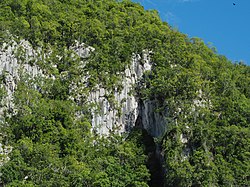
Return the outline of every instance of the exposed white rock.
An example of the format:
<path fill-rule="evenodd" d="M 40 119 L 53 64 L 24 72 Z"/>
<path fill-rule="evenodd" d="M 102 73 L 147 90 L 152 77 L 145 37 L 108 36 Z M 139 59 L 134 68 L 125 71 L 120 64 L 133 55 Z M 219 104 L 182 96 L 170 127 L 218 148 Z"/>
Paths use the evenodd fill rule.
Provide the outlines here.
<path fill-rule="evenodd" d="M 13 94 L 16 88 L 16 85 L 18 81 L 19 81 L 22 74 L 27 73 L 30 77 L 34 77 L 38 75 L 43 75 L 42 71 L 34 62 L 38 60 L 40 53 L 39 55 L 40 50 L 34 50 L 30 44 L 26 41 L 22 39 L 19 44 L 15 41 L 13 40 L 7 43 L 3 43 L 2 47 L 0 49 L 0 75 L 3 77 L 4 85 L 2 85 L 6 91 L 6 96 L 2 104 L 6 107 L 0 109 L 0 115 L 2 115 L 4 108 L 13 108 L 14 106 L 12 99 L 13 101 Z"/>
<path fill-rule="evenodd" d="M 140 112 L 143 128 L 147 130 L 148 133 L 154 137 L 162 137 L 165 133 L 167 129 L 167 122 L 165 118 L 167 115 L 167 110 L 159 111 L 158 112 L 155 110 L 159 108 L 159 104 L 157 100 L 146 100 L 144 101 L 143 101 L 140 107 Z"/>
<path fill-rule="evenodd" d="M 0 144 L 0 167 L 4 164 L 10 160 L 10 157 L 9 159 L 8 154 L 12 151 L 12 147 L 10 146 L 4 146 L 1 142 Z"/>
<path fill-rule="evenodd" d="M 88 58 L 91 54 L 91 53 L 95 51 L 95 48 L 94 48 L 90 46 L 88 46 L 84 43 L 80 43 L 80 42 L 76 40 L 74 45 L 70 47 L 70 50 L 73 50 L 79 57 L 84 58 Z"/>
<path fill-rule="evenodd" d="M 166 111 L 162 112 L 156 112 L 156 108 L 158 107 L 157 101 L 151 101 L 149 100 L 141 102 L 134 92 L 134 88 L 142 79 L 145 72 L 151 70 L 150 52 L 144 50 L 142 56 L 138 55 L 133 55 L 131 63 L 125 70 L 124 74 L 120 76 L 122 76 L 122 90 L 118 92 L 116 88 L 113 94 L 114 97 L 112 103 L 104 96 L 110 94 L 108 90 L 106 90 L 99 85 L 91 92 L 88 98 L 88 102 L 93 104 L 93 107 L 91 111 L 92 117 L 92 126 L 98 133 L 103 134 L 108 134 L 110 130 L 115 130 L 120 133 L 128 131 L 136 125 L 136 120 L 141 117 L 140 125 L 149 132 L 152 136 L 156 137 L 160 137 L 165 133 L 166 129 L 166 121 L 164 117 L 167 115 Z"/>
<path fill-rule="evenodd" d="M 95 130 L 101 134 L 108 134 L 110 130 L 116 130 L 121 133 L 129 130 L 134 127 L 139 116 L 142 118 L 142 126 L 153 136 L 157 137 L 163 135 L 166 129 L 166 122 L 164 119 L 166 112 L 162 113 L 154 111 L 158 106 L 157 101 L 145 101 L 141 102 L 134 92 L 134 88 L 142 79 L 145 72 L 151 70 L 150 51 L 144 50 L 141 56 L 137 54 L 134 54 L 130 64 L 123 73 L 120 73 L 122 89 L 117 88 L 111 92 L 110 90 L 106 90 L 101 84 L 97 85 L 90 93 L 86 88 L 88 89 L 87 81 L 90 76 L 88 72 L 76 83 L 72 83 L 71 91 L 72 95 L 69 97 L 73 100 L 85 100 L 82 104 L 87 104 L 91 105 L 92 124 L 93 130 Z M 7 93 L 6 102 L 7 100 L 7 107 L 13 107 L 12 99 L 17 83 L 20 79 L 20 75 L 25 71 L 31 78 L 39 75 L 44 76 L 43 72 L 36 64 L 37 60 L 41 59 L 46 60 L 52 52 L 51 51 L 47 54 L 43 54 L 41 48 L 35 50 L 27 41 L 21 39 L 20 43 L 13 41 L 3 44 L 0 50 L 0 74 L 5 76 L 5 81 L 4 85 Z M 80 43 L 76 41 L 74 46 L 69 47 L 79 56 L 84 59 L 87 59 L 95 49 L 83 43 Z M 88 61 L 84 60 L 81 67 L 82 69 Z M 46 75 L 48 76 L 53 78 L 53 75 Z M 57 67 L 52 64 L 55 69 Z M 112 96 L 108 98 L 111 94 Z"/>
<path fill-rule="evenodd" d="M 52 53 L 51 49 L 46 51 L 48 51 L 46 54 L 42 52 L 42 48 L 34 49 L 30 43 L 24 39 L 17 43 L 15 40 L 11 40 L 8 42 L 3 43 L 0 49 L 0 73 L 4 78 L 4 86 L 7 93 L 4 101 L 8 108 L 13 107 L 13 101 L 12 103 L 13 96 L 14 90 L 15 92 L 17 82 L 19 81 L 21 77 L 24 73 L 28 74 L 30 78 L 35 78 L 33 77 L 40 76 L 55 79 L 54 75 L 44 75 L 43 70 L 36 65 L 39 60 L 41 60 L 45 63 Z M 74 51 L 77 55 L 83 58 L 89 57 L 91 53 L 95 50 L 93 47 L 87 46 L 83 43 L 80 43 L 76 41 L 74 46 L 71 46 L 70 49 Z M 50 67 L 57 68 L 57 64 L 52 64 Z M 4 108 L 0 108 L 0 115 L 3 109 Z M 62 57 L 57 56 L 59 60 Z M 84 61 L 83 64 L 84 66 Z"/>
<path fill-rule="evenodd" d="M 47 58 L 51 55 L 52 51 L 48 51 L 46 54 L 42 53 L 42 48 L 34 49 L 30 43 L 24 39 L 17 43 L 15 40 L 11 40 L 8 42 L 3 43 L 0 49 L 0 76 L 2 76 L 3 82 L 0 86 L 7 92 L 1 104 L 0 111 L 0 122 L 4 124 L 4 120 L 3 116 L 4 110 L 9 109 L 14 109 L 13 95 L 15 91 L 18 82 L 21 78 L 23 74 L 27 74 L 29 78 L 33 78 L 37 76 L 56 78 L 52 75 L 44 75 L 42 69 L 35 64 L 40 60 L 44 60 L 44 64 Z M 78 55 L 83 58 L 87 58 L 94 49 L 83 44 L 76 42 L 76 45 L 71 47 L 71 51 L 72 49 Z M 4 145 L 0 142 L 0 167 L 9 160 L 8 154 L 11 152 L 12 148 L 13 147 Z M 57 68 L 57 66 L 52 64 L 52 67 Z M 103 95 L 104 90 L 101 90 L 101 95 Z M 0 132 L 0 140 L 2 135 Z"/>
<path fill-rule="evenodd" d="M 94 130 L 101 134 L 108 134 L 110 130 L 115 130 L 121 133 L 127 131 L 135 126 L 136 120 L 139 114 L 139 103 L 138 98 L 136 98 L 135 94 L 130 94 L 135 91 L 133 86 L 140 81 L 144 72 L 151 69 L 150 58 L 148 53 L 145 51 L 142 59 L 140 55 L 134 55 L 132 59 L 131 63 L 125 70 L 124 74 L 122 74 L 122 83 L 121 81 L 122 88 L 119 92 L 117 88 L 113 92 L 113 98 L 111 102 L 106 96 L 110 96 L 111 92 L 98 85 L 89 95 L 88 102 L 96 106 L 91 109 L 92 119 L 92 125 Z"/>
<path fill-rule="evenodd" d="M 182 134 L 180 136 L 180 140 L 183 144 L 188 142 L 188 137 L 187 139 L 186 135 Z"/>

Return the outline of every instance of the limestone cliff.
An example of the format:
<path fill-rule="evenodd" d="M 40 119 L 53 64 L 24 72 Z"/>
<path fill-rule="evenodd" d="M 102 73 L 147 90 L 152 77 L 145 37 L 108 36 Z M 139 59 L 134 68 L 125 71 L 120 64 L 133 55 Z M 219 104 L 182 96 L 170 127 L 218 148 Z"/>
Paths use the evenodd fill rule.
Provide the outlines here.
<path fill-rule="evenodd" d="M 82 84 L 79 87 L 78 83 L 72 82 L 70 90 L 72 94 L 68 97 L 77 101 L 81 98 L 88 98 L 84 102 L 90 106 L 91 105 L 90 111 L 92 118 L 92 129 L 101 134 L 108 134 L 110 130 L 115 130 L 120 133 L 128 131 L 135 126 L 136 121 L 140 120 L 141 125 L 154 137 L 158 137 L 163 135 L 166 128 L 166 122 L 163 117 L 168 114 L 156 112 L 156 109 L 158 104 L 156 100 L 151 101 L 149 100 L 144 101 L 137 96 L 135 89 L 142 82 L 145 71 L 151 71 L 152 64 L 150 57 L 150 51 L 144 50 L 141 55 L 137 54 L 134 54 L 131 60 L 131 64 L 127 66 L 124 72 L 120 72 L 121 80 L 121 89 L 117 87 L 113 90 L 108 90 L 103 87 L 102 84 L 97 84 L 88 94 L 81 92 L 88 84 Z M 18 43 L 13 40 L 13 41 L 3 44 L 0 50 L 0 72 L 3 78 L 3 83 L 2 88 L 6 89 L 6 96 L 3 101 L 3 107 L 1 109 L 2 115 L 4 108 L 15 108 L 12 101 L 16 86 L 23 74 L 27 74 L 29 78 L 40 76 L 54 78 L 53 75 L 48 75 L 43 72 L 47 72 L 36 64 L 38 61 L 42 61 L 46 62 L 52 52 L 52 50 L 46 54 L 43 53 L 41 48 L 35 49 L 26 41 L 22 40 Z M 80 43 L 76 41 L 74 46 L 70 47 L 73 59 L 77 55 L 82 58 L 81 67 L 78 68 L 85 68 L 86 63 L 88 63 L 88 58 L 95 49 Z M 81 77 L 81 81 L 86 82 L 89 77 L 88 72 Z M 58 67 L 55 63 L 53 67 Z"/>
<path fill-rule="evenodd" d="M 92 127 L 102 134 L 107 134 L 110 130 L 115 129 L 119 132 L 125 132 L 130 130 L 136 125 L 136 121 L 140 118 L 141 119 L 141 124 L 151 135 L 156 137 L 160 136 L 164 133 L 165 129 L 165 123 L 164 116 L 157 112 L 155 110 L 157 106 L 157 101 L 142 101 L 137 95 L 134 89 L 138 84 L 142 84 L 141 82 L 143 78 L 144 73 L 151 70 L 152 65 L 149 52 L 145 50 L 141 56 L 137 54 L 132 57 L 131 63 L 125 70 L 125 72 L 121 73 L 122 79 L 122 83 L 121 81 L 122 89 L 119 91 L 117 87 L 113 92 L 114 96 L 113 101 L 109 101 L 106 96 L 112 94 L 109 90 L 106 90 L 99 85 L 91 92 L 88 98 L 88 102 L 96 104 L 94 108 L 91 109 L 92 117 Z"/>
<path fill-rule="evenodd" d="M 166 122 L 164 117 L 168 114 L 156 112 L 156 108 L 158 107 L 158 102 L 155 100 L 147 100 L 143 101 L 136 93 L 135 88 L 139 86 L 144 88 L 143 81 L 145 71 L 151 71 L 152 65 L 150 55 L 150 51 L 144 50 L 141 55 L 137 54 L 134 54 L 131 60 L 131 64 L 128 64 L 124 72 L 120 72 L 121 80 L 121 88 L 116 87 L 112 90 L 105 89 L 102 84 L 98 84 L 87 93 L 80 91 L 86 89 L 89 76 L 88 72 L 82 76 L 80 81 L 83 85 L 72 81 L 69 99 L 73 100 L 79 103 L 83 103 L 89 106 L 89 111 L 91 115 L 91 120 L 92 130 L 97 132 L 103 135 L 107 135 L 111 130 L 120 133 L 129 132 L 135 125 L 139 125 L 149 133 L 153 137 L 161 137 L 164 133 L 166 129 Z M 1 87 L 5 92 L 5 96 L 2 101 L 0 112 L 1 118 L 1 124 L 5 123 L 3 115 L 5 110 L 9 116 L 16 110 L 13 99 L 18 82 L 24 77 L 28 80 L 37 77 L 55 79 L 54 74 L 48 75 L 45 70 L 38 66 L 38 62 L 42 60 L 46 64 L 52 52 L 45 54 L 43 53 L 41 48 L 35 49 L 26 41 L 22 39 L 19 43 L 14 41 L 3 44 L 0 50 L 0 74 L 3 81 Z M 70 47 L 70 50 L 73 51 L 72 58 L 76 58 L 75 55 L 79 56 L 82 60 L 79 68 L 84 68 L 88 62 L 88 58 L 95 49 L 84 44 L 76 42 L 74 46 Z M 1 155 L 0 166 L 9 160 L 8 155 L 12 149 L 10 146 L 0 143 L 0 153 Z M 5 134 L 0 134 L 1 142 L 4 138 Z M 57 68 L 57 64 L 53 64 L 53 68 Z M 80 101 L 82 97 L 85 101 Z"/>

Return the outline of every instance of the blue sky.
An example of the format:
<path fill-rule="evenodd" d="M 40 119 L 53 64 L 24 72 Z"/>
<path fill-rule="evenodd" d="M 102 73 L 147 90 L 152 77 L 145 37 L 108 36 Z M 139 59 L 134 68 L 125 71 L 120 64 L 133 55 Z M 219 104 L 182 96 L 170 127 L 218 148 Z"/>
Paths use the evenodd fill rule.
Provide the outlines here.
<path fill-rule="evenodd" d="M 238 61 L 242 61 L 249 65 L 250 65 L 250 0 L 132 0 L 140 3 L 147 9 L 157 9 L 163 21 L 168 22 L 173 27 L 186 34 L 190 37 L 198 37 L 203 39 L 206 43 L 211 42 L 217 49 L 218 53 L 224 55 L 233 62 Z"/>

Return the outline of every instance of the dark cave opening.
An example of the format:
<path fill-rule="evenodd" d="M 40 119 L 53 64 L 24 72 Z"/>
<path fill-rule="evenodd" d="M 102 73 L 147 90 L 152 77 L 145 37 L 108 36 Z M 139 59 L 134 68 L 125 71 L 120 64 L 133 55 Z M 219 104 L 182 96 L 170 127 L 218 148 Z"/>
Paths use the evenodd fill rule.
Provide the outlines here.
<path fill-rule="evenodd" d="M 155 142 L 153 137 L 144 129 L 142 127 L 140 118 L 138 118 L 136 124 L 136 128 L 140 130 L 141 132 L 141 142 L 145 147 L 145 153 L 148 157 L 147 164 L 146 164 L 151 176 L 150 175 L 150 180 L 147 184 L 151 187 L 164 187 L 165 185 L 165 170 L 163 166 L 164 161 L 163 156 L 161 153 L 161 146 L 159 145 Z"/>
<path fill-rule="evenodd" d="M 152 137 L 144 130 L 145 132 L 142 133 L 144 146 L 146 147 L 146 153 L 148 156 L 147 164 L 147 168 L 149 169 L 151 175 L 150 179 L 149 184 L 150 187 L 164 187 L 164 178 L 165 178 L 163 165 L 163 161 L 160 147 L 154 141 L 153 137 Z"/>

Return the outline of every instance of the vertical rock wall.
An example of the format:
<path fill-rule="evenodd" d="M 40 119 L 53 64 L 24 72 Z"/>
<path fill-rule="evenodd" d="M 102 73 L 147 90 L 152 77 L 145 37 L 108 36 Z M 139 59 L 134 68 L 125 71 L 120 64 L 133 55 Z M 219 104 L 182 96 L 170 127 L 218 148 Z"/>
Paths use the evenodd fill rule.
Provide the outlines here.
<path fill-rule="evenodd" d="M 142 78 L 145 71 L 151 71 L 151 66 L 149 52 L 144 51 L 142 56 L 138 55 L 134 55 L 132 59 L 131 64 L 126 68 L 124 73 L 121 74 L 122 78 L 121 81 L 122 88 L 119 92 L 118 89 L 113 90 L 114 98 L 112 103 L 107 99 L 107 95 L 111 94 L 110 90 L 106 90 L 99 85 L 97 85 L 96 89 L 89 94 L 88 100 L 90 103 L 97 104 L 91 109 L 92 119 L 92 125 L 95 130 L 101 134 L 108 134 L 110 130 L 116 130 L 121 133 L 129 130 L 135 126 L 135 123 L 139 114 L 139 100 L 135 93 L 134 88 L 139 82 Z"/>
<path fill-rule="evenodd" d="M 7 107 L 8 108 L 13 108 L 14 106 L 12 101 L 14 92 L 18 81 L 19 81 L 22 74 L 27 73 L 30 77 L 34 77 L 38 75 L 43 75 L 41 69 L 36 65 L 33 63 L 39 59 L 40 57 L 40 50 L 34 50 L 28 42 L 24 40 L 21 40 L 19 44 L 13 40 L 8 43 L 3 43 L 2 47 L 0 49 L 0 75 L 2 78 L 4 84 L 0 86 L 2 86 L 6 92 L 6 96 L 2 104 L 5 107 L 0 109 L 0 115 L 2 115 L 3 111 L 3 109 Z"/>
<path fill-rule="evenodd" d="M 165 133 L 167 129 L 167 122 L 165 118 L 167 115 L 167 110 L 161 111 L 157 111 L 157 110 L 159 107 L 159 101 L 155 100 L 144 100 L 146 101 L 142 101 L 140 105 L 140 114 L 142 122 L 143 127 L 151 136 L 156 137 L 162 137 Z"/>
<path fill-rule="evenodd" d="M 110 130 L 116 130 L 121 133 L 129 130 L 135 126 L 136 121 L 139 116 L 142 120 L 142 125 L 152 136 L 157 137 L 162 135 L 166 128 L 166 122 L 164 119 L 165 113 L 156 112 L 156 108 L 158 107 L 157 101 L 141 101 L 141 99 L 137 97 L 134 89 L 143 78 L 144 73 L 151 70 L 151 66 L 150 51 L 144 50 L 141 55 L 133 55 L 130 66 L 129 64 L 124 72 L 120 72 L 122 89 L 115 88 L 115 90 L 110 91 L 103 88 L 101 84 L 97 85 L 94 90 L 87 93 L 82 93 L 80 88 L 74 83 L 72 86 L 71 90 L 76 90 L 77 96 L 73 94 L 69 96 L 72 99 L 77 99 L 74 97 L 81 97 L 86 99 L 85 103 L 89 104 L 91 106 L 92 124 L 93 129 L 102 134 L 108 134 Z M 37 61 L 46 59 L 50 54 L 42 54 L 42 49 L 35 50 L 27 41 L 21 39 L 20 43 L 13 41 L 3 44 L 0 50 L 0 75 L 4 76 L 4 86 L 8 96 L 5 99 L 7 107 L 13 107 L 12 97 L 18 81 L 22 72 L 26 72 L 31 78 L 40 75 L 45 76 L 40 68 L 36 64 Z M 74 58 L 76 54 L 83 59 L 82 67 L 87 63 L 87 59 L 95 49 L 80 43 L 76 41 L 75 45 L 69 48 L 76 53 L 71 57 Z M 89 75 L 87 74 L 82 77 L 82 82 L 88 79 Z M 112 93 L 112 101 L 107 97 Z M 83 87 L 88 85 L 82 84 Z M 54 75 L 46 75 L 50 77 Z"/>
<path fill-rule="evenodd" d="M 92 116 L 92 126 L 98 133 L 103 134 L 108 134 L 110 130 L 115 130 L 120 133 L 128 131 L 134 127 L 138 118 L 141 118 L 140 124 L 151 136 L 156 137 L 161 137 L 165 133 L 166 129 L 166 122 L 165 117 L 168 113 L 165 111 L 161 112 L 157 112 L 158 105 L 159 105 L 157 100 L 147 100 L 143 101 L 139 98 L 137 96 L 134 89 L 140 83 L 143 78 L 144 73 L 147 71 L 151 71 L 152 65 L 150 57 L 150 52 L 145 50 L 142 54 L 142 56 L 138 55 L 139 54 L 133 56 L 131 63 L 125 70 L 124 74 L 122 74 L 122 90 L 120 91 L 114 90 L 114 101 L 115 105 L 114 107 L 105 96 L 111 94 L 110 91 L 106 90 L 99 85 L 97 85 L 96 89 L 89 94 L 88 101 L 96 106 L 92 108 L 91 112 Z"/>

